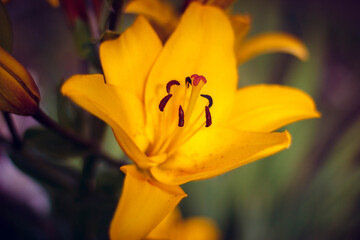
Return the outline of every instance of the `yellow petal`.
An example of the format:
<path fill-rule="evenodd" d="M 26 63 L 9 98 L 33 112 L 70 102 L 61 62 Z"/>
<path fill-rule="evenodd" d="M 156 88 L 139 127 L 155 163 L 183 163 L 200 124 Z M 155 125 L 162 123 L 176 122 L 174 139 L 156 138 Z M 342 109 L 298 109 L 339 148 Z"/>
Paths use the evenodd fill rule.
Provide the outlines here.
<path fill-rule="evenodd" d="M 180 223 L 181 225 L 182 223 L 182 217 L 180 212 L 178 208 L 174 208 L 176 209 L 170 213 L 151 231 L 149 235 L 147 235 L 146 239 L 171 239 L 171 237 L 176 231 Z"/>
<path fill-rule="evenodd" d="M 135 95 L 139 100 L 143 101 L 145 82 L 151 68 L 162 47 L 162 44 L 154 31 L 147 21 L 142 17 L 138 17 L 132 26 L 125 31 L 119 38 L 103 42 L 100 47 L 100 57 L 106 81 L 108 84 L 115 85 Z"/>
<path fill-rule="evenodd" d="M 0 46 L 0 111 L 10 112 L 21 115 L 33 115 L 38 109 L 38 104 L 40 99 L 40 95 L 37 87 L 34 81 L 28 71 L 13 57 L 2 48 Z"/>
<path fill-rule="evenodd" d="M 150 74 L 146 88 L 145 97 L 147 116 L 153 117 L 152 121 L 154 125 L 159 122 L 157 113 L 160 113 L 158 106 L 160 101 L 166 94 L 165 86 L 170 80 L 177 79 L 183 86 L 185 83 L 185 78 L 193 74 L 197 74 L 205 76 L 208 82 L 202 89 L 202 93 L 211 95 L 214 100 L 214 105 L 211 112 L 214 117 L 213 125 L 228 114 L 229 106 L 233 101 L 237 83 L 236 63 L 233 48 L 234 38 L 232 28 L 228 18 L 223 11 L 215 7 L 209 6 L 203 6 L 198 3 L 192 3 L 187 9 L 179 23 L 178 27 L 169 39 L 163 49 Z M 204 106 L 199 104 L 203 111 Z"/>
<path fill-rule="evenodd" d="M 239 65 L 259 55 L 269 53 L 277 52 L 281 52 L 291 54 L 297 57 L 301 60 L 307 60 L 309 54 L 307 49 L 303 42 L 291 35 L 282 33 L 268 33 L 259 35 L 248 40 L 239 46 L 237 46 L 237 60 Z"/>
<path fill-rule="evenodd" d="M 177 208 L 165 217 L 160 224 L 156 226 L 146 238 L 146 239 L 151 240 L 159 239 L 178 240 L 220 240 L 220 231 L 216 225 L 211 219 L 203 217 L 194 217 L 183 219 L 180 212 L 178 208 Z"/>
<path fill-rule="evenodd" d="M 207 218 L 201 217 L 193 217 L 188 219 L 187 219 L 174 231 L 173 236 L 174 237 L 170 239 L 179 240 L 194 240 L 192 239 L 201 240 L 219 240 L 220 238 L 220 231 L 216 225 L 213 221 Z"/>
<path fill-rule="evenodd" d="M 103 75 L 98 74 L 93 75 L 76 75 L 67 80 L 62 87 L 61 91 L 65 95 L 69 97 L 76 103 L 85 109 L 106 122 L 113 128 L 116 137 L 120 145 L 124 151 L 134 162 L 140 166 L 143 166 L 151 163 L 150 159 L 146 157 L 142 150 L 146 148 L 148 142 L 143 131 L 144 121 L 143 106 L 139 100 L 134 95 L 124 91 L 115 86 L 112 86 L 104 83 Z"/>
<path fill-rule="evenodd" d="M 295 88 L 277 85 L 256 85 L 247 87 L 238 90 L 236 96 L 232 115 L 226 125 L 239 129 L 249 131 L 266 132 L 270 132 L 275 130 L 290 123 L 305 119 L 320 117 L 320 113 L 317 112 L 315 104 L 312 98 L 304 92 Z"/>
<path fill-rule="evenodd" d="M 124 12 L 136 14 L 145 16 L 149 21 L 155 24 L 155 29 L 163 40 L 170 35 L 176 27 L 179 18 L 171 4 L 169 2 L 161 0 L 131 0 L 125 7 Z"/>
<path fill-rule="evenodd" d="M 120 168 L 126 173 L 126 177 L 124 183 L 123 191 L 113 218 L 110 228 L 110 240 L 135 240 L 142 239 L 166 217 L 186 195 L 179 186 L 172 186 L 160 185 L 156 182 L 150 180 L 140 173 L 134 165 L 130 165 Z"/>
<path fill-rule="evenodd" d="M 230 18 L 235 35 L 235 49 L 237 53 L 237 48 L 241 47 L 241 43 L 242 44 L 244 39 L 248 33 L 251 27 L 251 19 L 250 15 L 234 15 Z"/>
<path fill-rule="evenodd" d="M 247 132 L 233 129 L 214 127 L 210 127 L 199 132 L 182 146 L 178 150 L 171 158 L 157 167 L 152 168 L 151 172 L 158 181 L 174 185 L 179 185 L 189 181 L 210 178 L 221 174 L 246 164 L 273 154 L 279 151 L 289 147 L 291 140 L 290 136 L 288 132 L 278 133 L 261 133 Z"/>

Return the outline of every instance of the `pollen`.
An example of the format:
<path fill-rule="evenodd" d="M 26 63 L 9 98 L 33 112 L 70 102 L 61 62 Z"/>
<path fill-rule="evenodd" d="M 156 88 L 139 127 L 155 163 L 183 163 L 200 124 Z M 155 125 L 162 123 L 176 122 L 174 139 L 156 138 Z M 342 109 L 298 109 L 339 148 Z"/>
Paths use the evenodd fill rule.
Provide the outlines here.
<path fill-rule="evenodd" d="M 184 112 L 181 105 L 179 107 L 179 116 L 178 125 L 179 127 L 183 127 L 184 125 Z"/>
<path fill-rule="evenodd" d="M 172 80 L 168 82 L 166 86 L 166 90 L 169 95 L 172 86 L 174 85 L 178 85 L 179 87 L 180 83 L 176 80 Z"/>
<path fill-rule="evenodd" d="M 169 94 L 163 98 L 160 102 L 159 107 L 160 111 L 163 112 L 165 107 L 172 96 L 172 94 Z"/>
<path fill-rule="evenodd" d="M 205 127 L 209 127 L 212 123 L 212 121 L 210 111 L 208 106 L 205 106 L 205 111 L 206 123 Z"/>

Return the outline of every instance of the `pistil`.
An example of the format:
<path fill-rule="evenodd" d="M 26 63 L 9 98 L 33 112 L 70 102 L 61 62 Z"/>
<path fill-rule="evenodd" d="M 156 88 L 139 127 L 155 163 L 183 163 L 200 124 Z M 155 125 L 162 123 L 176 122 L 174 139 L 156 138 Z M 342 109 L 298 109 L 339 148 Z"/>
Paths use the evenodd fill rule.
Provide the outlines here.
<path fill-rule="evenodd" d="M 210 108 L 213 104 L 213 101 L 210 95 L 200 94 L 203 87 L 207 82 L 206 78 L 203 76 L 195 74 L 185 79 L 184 94 L 179 95 L 180 88 L 175 90 L 175 92 L 171 91 L 172 87 L 175 85 L 179 86 L 181 84 L 176 80 L 172 80 L 167 83 L 166 88 L 167 95 L 159 102 L 159 109 L 161 112 L 161 119 L 160 123 L 162 127 L 166 125 L 168 129 L 163 129 L 159 135 L 161 135 L 154 144 L 149 153 L 154 155 L 166 152 L 168 156 L 176 152 L 177 147 L 176 146 L 182 143 L 184 139 L 190 138 L 203 127 L 209 127 L 212 123 Z M 205 108 L 205 121 L 201 121 L 201 113 L 196 119 L 191 121 L 192 116 L 199 96 L 206 98 L 208 100 L 208 104 Z M 170 100 L 172 101 L 170 109 L 166 110 L 169 115 L 165 119 L 165 106 L 167 106 Z M 191 91 L 190 96 L 186 97 L 186 92 L 191 86 Z M 177 125 L 171 124 L 176 116 L 178 120 Z"/>
<path fill-rule="evenodd" d="M 198 97 L 200 94 L 202 88 L 205 84 L 207 81 L 205 78 L 205 77 L 194 74 L 194 75 L 191 76 L 191 79 L 193 83 L 192 88 L 192 90 L 189 101 L 186 111 L 185 116 L 185 124 L 189 124 L 191 116 L 195 107 L 196 102 Z"/>

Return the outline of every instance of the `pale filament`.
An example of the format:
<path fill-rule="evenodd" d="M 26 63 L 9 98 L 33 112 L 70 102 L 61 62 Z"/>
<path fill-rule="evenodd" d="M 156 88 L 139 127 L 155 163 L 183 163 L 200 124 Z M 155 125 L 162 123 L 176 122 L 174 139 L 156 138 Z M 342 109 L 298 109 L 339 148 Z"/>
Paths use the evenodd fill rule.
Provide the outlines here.
<path fill-rule="evenodd" d="M 201 128 L 203 128 L 206 122 L 200 120 L 205 118 L 204 111 L 198 113 L 198 116 L 192 121 L 191 121 L 193 113 L 203 86 L 205 85 L 206 79 L 202 76 L 194 75 L 191 76 L 192 84 L 188 87 L 186 82 L 180 86 L 174 86 L 174 80 L 170 81 L 167 86 L 167 91 L 169 95 L 172 94 L 169 101 L 166 101 L 169 96 L 165 96 L 162 100 L 159 106 L 161 115 L 159 125 L 160 125 L 158 134 L 159 138 L 155 141 L 154 145 L 150 148 L 149 155 L 157 155 L 165 152 L 169 156 L 176 152 L 177 146 L 179 146 L 196 134 Z M 179 113 L 180 109 L 184 109 L 185 113 Z M 180 116 L 184 117 L 183 121 L 179 121 Z M 191 94 L 187 91 L 191 86 Z M 177 124 L 184 121 L 183 126 Z M 184 86 L 184 90 L 180 88 Z M 171 86 L 171 91 L 169 86 L 169 85 Z"/>

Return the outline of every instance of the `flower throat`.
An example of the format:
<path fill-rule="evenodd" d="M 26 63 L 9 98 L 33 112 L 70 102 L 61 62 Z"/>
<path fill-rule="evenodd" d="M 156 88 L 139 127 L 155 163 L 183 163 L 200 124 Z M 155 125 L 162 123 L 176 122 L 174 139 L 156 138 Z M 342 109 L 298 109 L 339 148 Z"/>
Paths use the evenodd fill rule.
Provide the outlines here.
<path fill-rule="evenodd" d="M 157 154 L 165 152 L 170 155 L 175 151 L 177 146 L 179 146 L 190 138 L 203 127 L 209 127 L 212 123 L 212 119 L 210 109 L 213 104 L 213 100 L 210 95 L 200 94 L 203 86 L 208 82 L 204 76 L 194 74 L 190 77 L 186 77 L 184 88 L 180 88 L 182 84 L 176 80 L 172 80 L 167 83 L 166 88 L 167 95 L 163 97 L 158 106 L 161 114 L 160 121 L 160 136 L 154 144 L 151 151 L 152 154 Z M 194 111 L 199 95 L 207 100 L 208 104 L 204 106 L 204 110 L 197 117 L 190 121 Z M 190 96 L 187 94 L 191 87 L 191 91 Z M 185 88 L 185 92 L 181 90 Z"/>
<path fill-rule="evenodd" d="M 179 119 L 178 120 L 178 126 L 183 128 L 185 124 L 185 120 L 189 121 L 199 95 L 207 99 L 209 104 L 205 108 L 205 127 L 209 127 L 212 123 L 210 111 L 210 107 L 214 104 L 211 96 L 203 94 L 200 94 L 202 87 L 208 82 L 204 76 L 194 74 L 190 77 L 186 77 L 185 82 L 187 90 L 191 85 L 192 90 L 186 112 L 186 119 L 185 114 L 182 105 L 179 105 L 178 112 Z M 171 88 L 175 85 L 179 86 L 181 83 L 176 80 L 172 80 L 167 83 L 166 87 L 167 95 L 160 101 L 159 108 L 160 111 L 163 112 L 165 107 L 173 95 L 170 92 Z"/>

